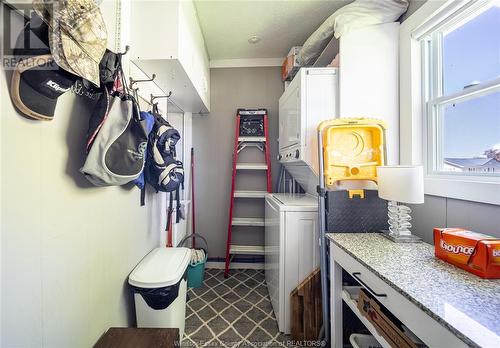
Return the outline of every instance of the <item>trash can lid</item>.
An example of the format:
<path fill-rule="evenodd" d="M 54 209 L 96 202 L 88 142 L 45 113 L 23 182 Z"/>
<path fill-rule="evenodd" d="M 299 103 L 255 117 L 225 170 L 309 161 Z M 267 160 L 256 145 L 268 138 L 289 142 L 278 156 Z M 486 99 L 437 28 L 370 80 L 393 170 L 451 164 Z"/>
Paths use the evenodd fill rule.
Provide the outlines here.
<path fill-rule="evenodd" d="M 170 248 L 164 247 L 154 249 L 140 261 L 138 265 L 134 269 L 129 276 L 129 284 L 141 288 L 160 288 L 175 285 L 180 281 L 186 270 L 191 258 L 191 250 L 187 248 L 181 247 Z"/>

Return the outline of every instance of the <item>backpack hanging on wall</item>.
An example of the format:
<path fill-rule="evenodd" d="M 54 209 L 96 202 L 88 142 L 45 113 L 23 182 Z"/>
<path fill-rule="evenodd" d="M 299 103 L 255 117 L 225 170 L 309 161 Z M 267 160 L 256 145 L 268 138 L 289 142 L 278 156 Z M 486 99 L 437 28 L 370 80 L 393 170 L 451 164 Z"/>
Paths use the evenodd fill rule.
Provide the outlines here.
<path fill-rule="evenodd" d="M 174 128 L 163 118 L 159 112 L 156 104 L 154 104 L 152 113 L 155 119 L 153 129 L 149 136 L 146 165 L 144 170 L 147 183 L 158 191 L 170 193 L 166 227 L 167 233 L 167 246 L 172 246 L 172 220 L 174 193 L 176 202 L 176 222 L 178 223 L 181 217 L 180 189 L 184 183 L 184 171 L 182 162 L 175 159 L 176 155 L 175 146 L 180 138 L 179 132 Z M 144 189 L 141 196 L 141 204 L 144 205 Z"/>
<path fill-rule="evenodd" d="M 146 181 L 157 191 L 168 192 L 174 192 L 184 183 L 184 171 L 182 163 L 175 158 L 176 154 L 175 150 L 175 146 L 180 138 L 179 132 L 168 123 L 159 113 L 155 105 L 153 112 L 155 119 L 155 123 L 149 137 L 147 157 L 145 172 Z"/>
<path fill-rule="evenodd" d="M 138 104 L 134 97 L 127 92 L 123 72 L 120 65 L 115 78 L 115 85 L 110 93 L 106 87 L 93 112 L 90 120 L 87 141 L 87 157 L 84 165 L 80 170 L 90 182 L 97 186 L 112 186 L 123 185 L 138 178 L 143 170 L 145 162 L 145 155 L 148 139 L 145 121 L 141 119 Z"/>

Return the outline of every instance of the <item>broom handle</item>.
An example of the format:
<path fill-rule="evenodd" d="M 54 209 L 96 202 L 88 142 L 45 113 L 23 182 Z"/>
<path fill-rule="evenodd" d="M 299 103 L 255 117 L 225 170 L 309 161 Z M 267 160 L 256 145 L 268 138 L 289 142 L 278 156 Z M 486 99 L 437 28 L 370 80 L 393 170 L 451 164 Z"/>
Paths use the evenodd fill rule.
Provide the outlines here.
<path fill-rule="evenodd" d="M 195 194 L 194 173 L 194 149 L 192 146 L 191 151 L 191 190 L 192 210 L 192 234 L 195 235 Z M 192 243 L 192 247 L 194 250 L 195 246 L 195 238 L 193 238 Z"/>

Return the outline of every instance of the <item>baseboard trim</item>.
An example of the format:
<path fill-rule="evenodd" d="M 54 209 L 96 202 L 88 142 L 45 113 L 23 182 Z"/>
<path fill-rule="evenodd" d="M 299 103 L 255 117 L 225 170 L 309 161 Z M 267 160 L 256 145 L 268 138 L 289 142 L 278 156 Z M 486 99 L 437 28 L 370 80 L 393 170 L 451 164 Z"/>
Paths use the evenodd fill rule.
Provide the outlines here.
<path fill-rule="evenodd" d="M 230 269 L 250 269 L 263 270 L 264 268 L 264 264 L 262 263 L 256 263 L 236 262 L 232 262 L 230 265 Z M 206 264 L 206 268 L 211 269 L 225 269 L 225 262 L 208 261 Z"/>

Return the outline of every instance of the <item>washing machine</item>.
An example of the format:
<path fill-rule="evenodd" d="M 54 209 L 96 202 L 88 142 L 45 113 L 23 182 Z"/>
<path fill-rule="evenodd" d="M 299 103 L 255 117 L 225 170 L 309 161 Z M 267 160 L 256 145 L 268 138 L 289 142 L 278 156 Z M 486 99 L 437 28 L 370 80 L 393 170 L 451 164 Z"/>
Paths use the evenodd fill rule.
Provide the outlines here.
<path fill-rule="evenodd" d="M 291 316 L 290 293 L 319 266 L 319 254 L 318 205 L 317 197 L 307 194 L 291 194 L 274 193 L 266 195 L 265 220 L 265 276 L 274 312 L 278 322 L 279 330 L 287 334 L 291 333 Z"/>

